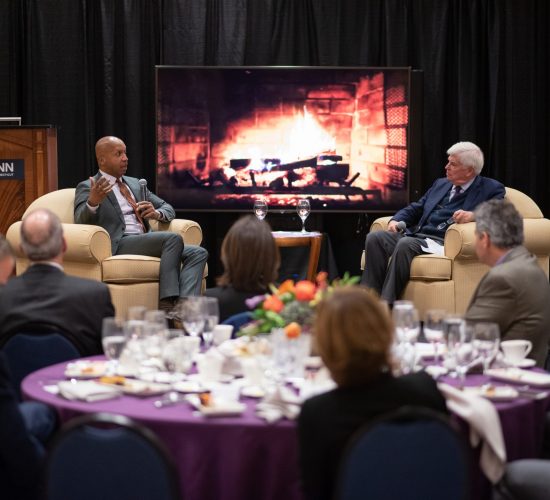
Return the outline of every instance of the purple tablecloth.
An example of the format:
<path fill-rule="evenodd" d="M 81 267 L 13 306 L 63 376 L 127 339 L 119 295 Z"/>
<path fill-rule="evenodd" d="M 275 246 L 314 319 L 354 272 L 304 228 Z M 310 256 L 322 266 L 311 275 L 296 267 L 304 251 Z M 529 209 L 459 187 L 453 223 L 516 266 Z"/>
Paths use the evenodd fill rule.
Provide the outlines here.
<path fill-rule="evenodd" d="M 300 500 L 302 496 L 299 485 L 298 454 L 295 423 L 285 420 L 269 425 L 254 415 L 255 400 L 242 398 L 248 407 L 241 417 L 223 418 L 209 418 L 194 415 L 192 408 L 186 403 L 160 409 L 154 408 L 153 403 L 158 397 L 139 398 L 127 396 L 110 400 L 90 403 L 67 400 L 44 390 L 44 384 L 62 379 L 66 363 L 61 363 L 37 371 L 25 378 L 22 384 L 23 393 L 26 398 L 46 403 L 56 408 L 63 423 L 76 415 L 97 412 L 119 413 L 147 425 L 169 448 L 178 469 L 182 496 L 187 500 L 232 500 L 237 499 L 264 500 Z"/>
<path fill-rule="evenodd" d="M 65 400 L 44 390 L 44 384 L 63 379 L 66 362 L 36 371 L 23 380 L 22 389 L 26 398 L 44 402 L 56 408 L 63 422 L 83 413 L 102 412 L 119 413 L 139 421 L 153 430 L 168 447 L 176 463 L 179 473 L 182 496 L 189 500 L 259 499 L 266 500 L 301 500 L 302 496 L 299 484 L 298 449 L 295 422 L 285 420 L 269 425 L 254 415 L 255 401 L 244 397 L 247 407 L 243 416 L 230 418 L 208 418 L 195 415 L 191 407 L 185 403 L 159 409 L 152 406 L 156 397 L 140 398 L 125 396 L 112 400 L 90 403 Z M 522 399 L 496 404 L 501 421 L 507 452 L 508 460 L 539 457 L 542 440 L 544 417 L 550 406 L 550 398 L 542 400 Z M 475 498 L 486 498 L 491 487 L 479 471 L 474 471 L 473 488 Z M 487 377 L 476 375 L 468 377 L 466 385 L 480 385 L 488 381 Z M 455 383 L 451 378 L 445 382 Z"/>

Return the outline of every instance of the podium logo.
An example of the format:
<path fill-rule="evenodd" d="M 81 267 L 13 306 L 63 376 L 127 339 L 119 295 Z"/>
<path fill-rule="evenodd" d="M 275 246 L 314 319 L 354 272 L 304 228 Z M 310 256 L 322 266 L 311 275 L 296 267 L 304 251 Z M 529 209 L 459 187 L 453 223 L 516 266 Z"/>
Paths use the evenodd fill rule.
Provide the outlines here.
<path fill-rule="evenodd" d="M 20 180 L 24 179 L 24 159 L 0 159 L 0 180 Z"/>

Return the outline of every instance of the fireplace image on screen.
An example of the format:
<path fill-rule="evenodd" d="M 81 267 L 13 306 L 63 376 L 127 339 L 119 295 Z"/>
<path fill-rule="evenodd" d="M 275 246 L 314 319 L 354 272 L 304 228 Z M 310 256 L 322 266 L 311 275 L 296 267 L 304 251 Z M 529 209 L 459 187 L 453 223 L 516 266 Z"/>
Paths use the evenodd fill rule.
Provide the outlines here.
<path fill-rule="evenodd" d="M 309 198 L 312 210 L 343 211 L 392 211 L 408 203 L 410 68 L 245 67 L 160 67 L 156 68 L 157 86 L 157 192 L 178 210 L 250 210 L 256 198 L 264 198 L 272 208 L 293 207 L 299 199 Z"/>

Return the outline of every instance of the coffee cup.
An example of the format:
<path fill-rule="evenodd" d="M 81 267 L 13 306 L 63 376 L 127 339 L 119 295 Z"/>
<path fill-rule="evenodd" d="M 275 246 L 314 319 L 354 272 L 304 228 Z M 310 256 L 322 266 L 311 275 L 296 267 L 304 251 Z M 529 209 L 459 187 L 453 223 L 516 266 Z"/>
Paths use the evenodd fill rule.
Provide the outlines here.
<path fill-rule="evenodd" d="M 216 382 L 220 379 L 222 371 L 223 359 L 220 357 L 211 355 L 207 354 L 203 354 L 197 357 L 197 368 L 200 380 L 207 383 Z"/>
<path fill-rule="evenodd" d="M 215 326 L 212 332 L 213 338 L 213 344 L 216 346 L 231 338 L 233 330 L 233 325 L 225 325 L 221 324 Z"/>
<path fill-rule="evenodd" d="M 522 361 L 528 355 L 532 348 L 532 343 L 528 340 L 518 339 L 513 340 L 509 340 L 501 342 L 500 345 L 506 359 L 514 363 L 518 363 Z"/>

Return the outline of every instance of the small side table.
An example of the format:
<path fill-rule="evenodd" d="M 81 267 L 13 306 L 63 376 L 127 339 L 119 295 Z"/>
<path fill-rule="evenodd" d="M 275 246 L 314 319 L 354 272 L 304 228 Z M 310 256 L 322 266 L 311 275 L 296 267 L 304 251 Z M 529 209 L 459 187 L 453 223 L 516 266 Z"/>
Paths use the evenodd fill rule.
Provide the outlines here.
<path fill-rule="evenodd" d="M 309 261 L 308 265 L 307 278 L 308 280 L 315 281 L 323 235 L 318 232 L 307 232 L 303 233 L 298 231 L 294 232 L 290 231 L 273 231 L 272 234 L 278 247 L 285 247 L 308 246 L 310 247 Z"/>

